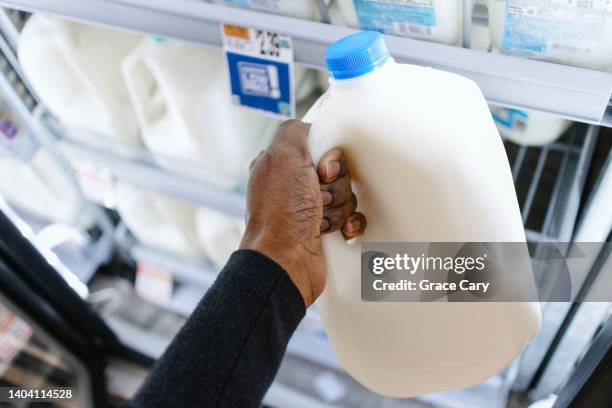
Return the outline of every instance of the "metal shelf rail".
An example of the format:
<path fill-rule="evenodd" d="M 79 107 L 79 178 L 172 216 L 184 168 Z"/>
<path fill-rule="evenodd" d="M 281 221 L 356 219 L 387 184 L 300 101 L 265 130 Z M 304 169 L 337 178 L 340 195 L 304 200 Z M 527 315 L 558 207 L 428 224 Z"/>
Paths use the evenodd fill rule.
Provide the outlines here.
<path fill-rule="evenodd" d="M 538 147 L 521 146 L 506 142 L 506 147 L 516 188 L 520 201 L 522 218 L 525 225 L 527 238 L 530 242 L 570 242 L 576 221 L 585 177 L 587 173 L 597 138 L 598 128 L 592 125 L 587 126 L 576 124 L 559 140 L 553 143 Z"/>
<path fill-rule="evenodd" d="M 612 116 L 606 114 L 612 90 L 612 74 L 550 63 L 482 52 L 463 48 L 386 35 L 386 41 L 392 54 L 397 60 L 442 69 L 464 75 L 477 83 L 490 103 L 512 107 L 538 110 L 582 122 L 612 126 Z M 215 5 L 193 0 L 176 0 L 169 2 L 162 0 L 83 0 L 75 1 L 53 0 L 1 0 L 2 4 L 23 10 L 48 12 L 69 18 L 142 32 L 165 36 L 219 48 L 222 42 L 219 26 L 219 22 L 256 27 L 277 31 L 292 36 L 296 62 L 312 68 L 324 69 L 324 50 L 331 42 L 356 30 L 344 27 L 241 9 Z"/>
<path fill-rule="evenodd" d="M 598 127 L 575 124 L 556 143 L 538 147 L 527 147 L 506 143 L 509 158 L 528 240 L 535 243 L 544 243 L 544 247 L 536 247 L 535 257 L 539 256 L 540 250 L 545 251 L 546 242 L 567 242 L 571 240 L 578 213 L 585 178 L 597 139 Z M 515 390 L 525 391 L 531 383 L 570 307 L 567 303 L 558 302 L 543 305 L 543 324 L 539 335 L 530 343 L 525 351 L 513 386 Z M 545 271 L 536 271 L 541 276 L 545 276 Z"/>

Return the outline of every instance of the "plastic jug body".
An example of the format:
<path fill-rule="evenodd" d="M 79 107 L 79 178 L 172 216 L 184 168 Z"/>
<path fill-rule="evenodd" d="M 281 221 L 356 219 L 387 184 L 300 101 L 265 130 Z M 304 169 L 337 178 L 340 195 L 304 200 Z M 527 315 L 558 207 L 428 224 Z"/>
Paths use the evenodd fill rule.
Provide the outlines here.
<path fill-rule="evenodd" d="M 141 127 L 144 144 L 158 159 L 161 164 L 174 170 L 225 187 L 233 187 L 246 177 L 250 161 L 270 139 L 274 130 L 276 121 L 267 117 L 232 104 L 227 75 L 222 53 L 216 50 L 169 41 L 159 43 L 147 39 L 123 61 L 124 77 Z"/>
<path fill-rule="evenodd" d="M 318 8 L 316 1 L 275 0 L 260 1 L 256 0 L 212 0 L 213 3 L 222 5 L 239 7 L 270 13 L 310 20 L 317 20 L 320 18 Z"/>
<path fill-rule="evenodd" d="M 390 58 L 374 63 L 369 72 L 346 78 L 342 69 L 334 72 L 330 87 L 304 119 L 312 123 L 308 141 L 315 164 L 324 152 L 336 146 L 342 147 L 349 158 L 354 191 L 359 199 L 359 208 L 369 219 L 365 235 L 354 244 L 347 244 L 339 233 L 321 237 L 328 270 L 328 281 L 317 306 L 340 362 L 353 377 L 370 389 L 389 396 L 406 397 L 476 384 L 500 370 L 519 354 L 528 340 L 537 333 L 540 323 L 539 305 L 532 303 L 470 303 L 362 302 L 360 290 L 361 242 L 526 242 L 506 153 L 484 98 L 476 85 L 465 77 L 429 68 L 396 64 Z M 533 278 L 528 270 L 521 272 L 526 279 Z M 382 55 L 376 48 L 368 55 Z M 355 58 L 345 64 L 354 64 Z"/>
<path fill-rule="evenodd" d="M 53 114 L 64 124 L 69 127 L 96 132 L 114 141 L 134 145 L 139 143 L 138 127 L 121 74 L 121 61 L 137 44 L 141 37 L 133 34 L 61 20 L 40 15 L 33 15 L 28 21 L 21 33 L 18 52 L 20 62 L 27 77 L 43 101 Z"/>

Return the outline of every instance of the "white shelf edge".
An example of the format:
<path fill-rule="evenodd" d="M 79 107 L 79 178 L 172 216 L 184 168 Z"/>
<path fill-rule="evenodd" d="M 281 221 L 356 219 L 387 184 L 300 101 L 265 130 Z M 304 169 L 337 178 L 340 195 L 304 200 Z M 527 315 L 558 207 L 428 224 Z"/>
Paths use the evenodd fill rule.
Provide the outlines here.
<path fill-rule="evenodd" d="M 484 52 L 405 38 L 386 36 L 386 41 L 391 52 L 397 60 L 441 69 L 464 75 L 477 83 L 490 103 L 518 108 L 537 110 L 585 123 L 612 125 L 605 114 L 612 91 L 612 73 L 602 72 Z M 336 39 L 356 31 L 350 28 L 210 4 L 192 0 L 174 0 L 170 2 L 159 0 L 85 0 L 74 1 L 53 0 L 1 0 L 2 4 L 20 9 L 42 11 L 74 19 L 136 31 L 161 35 L 214 47 L 221 47 L 220 22 L 259 27 L 277 31 L 293 36 L 296 62 L 313 68 L 324 69 L 324 49 Z"/>
<path fill-rule="evenodd" d="M 127 157 L 90 146 L 83 145 L 61 138 L 58 142 L 60 148 L 68 157 L 73 156 L 84 157 L 108 169 L 116 179 L 124 181 L 139 187 L 195 204 L 215 209 L 226 214 L 239 217 L 244 217 L 246 206 L 245 197 L 239 193 L 222 189 L 192 178 L 171 172 L 155 165 L 140 162 Z"/>

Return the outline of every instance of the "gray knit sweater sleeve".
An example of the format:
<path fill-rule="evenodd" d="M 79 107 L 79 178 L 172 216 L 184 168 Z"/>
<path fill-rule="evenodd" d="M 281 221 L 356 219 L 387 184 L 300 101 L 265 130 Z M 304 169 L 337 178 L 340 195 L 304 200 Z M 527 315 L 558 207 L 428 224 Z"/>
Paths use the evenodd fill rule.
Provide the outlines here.
<path fill-rule="evenodd" d="M 133 407 L 254 407 L 259 406 L 278 369 L 290 337 L 305 314 L 305 307 L 300 293 L 287 274 L 278 264 L 258 252 L 249 250 L 235 251 L 219 276 L 165 352 L 153 367 L 147 379 L 128 406 Z"/>

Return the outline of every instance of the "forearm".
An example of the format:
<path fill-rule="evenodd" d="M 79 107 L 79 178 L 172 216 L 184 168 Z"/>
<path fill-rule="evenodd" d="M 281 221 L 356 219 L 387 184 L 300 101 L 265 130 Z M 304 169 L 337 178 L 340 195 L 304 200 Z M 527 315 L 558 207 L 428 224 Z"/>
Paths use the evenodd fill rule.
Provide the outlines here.
<path fill-rule="evenodd" d="M 303 298 L 284 270 L 270 259 L 254 251 L 242 250 L 234 253 L 215 282 L 166 351 L 153 368 L 148 378 L 132 402 L 132 406 L 161 407 L 174 406 L 189 407 L 193 406 L 240 407 L 258 406 L 276 374 L 290 337 L 305 313 Z"/>

